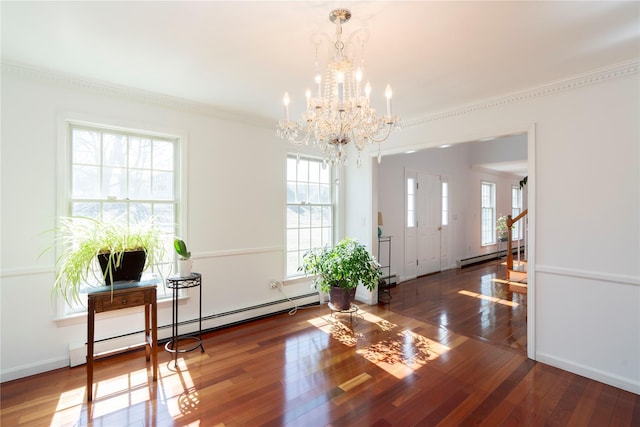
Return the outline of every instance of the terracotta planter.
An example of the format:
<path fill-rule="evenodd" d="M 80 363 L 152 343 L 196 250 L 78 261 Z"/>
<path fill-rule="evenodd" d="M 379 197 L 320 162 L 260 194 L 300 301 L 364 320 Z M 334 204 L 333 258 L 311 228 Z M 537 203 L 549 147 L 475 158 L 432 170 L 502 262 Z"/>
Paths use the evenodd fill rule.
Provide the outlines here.
<path fill-rule="evenodd" d="M 338 310 L 348 310 L 355 299 L 356 288 L 349 289 L 345 289 L 340 287 L 330 287 L 329 299 L 331 304 Z"/>
<path fill-rule="evenodd" d="M 98 258 L 105 280 L 105 284 L 109 286 L 112 282 L 125 281 L 139 281 L 146 261 L 146 254 L 144 250 L 124 252 L 119 268 L 113 268 L 109 274 L 106 274 L 107 267 L 109 260 L 109 254 L 99 254 Z"/>

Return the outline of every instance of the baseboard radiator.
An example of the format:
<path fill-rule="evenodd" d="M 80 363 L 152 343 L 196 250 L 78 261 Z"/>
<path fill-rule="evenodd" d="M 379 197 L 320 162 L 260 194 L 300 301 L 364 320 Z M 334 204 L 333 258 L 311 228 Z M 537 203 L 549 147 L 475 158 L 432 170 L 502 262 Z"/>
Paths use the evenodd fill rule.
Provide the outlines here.
<path fill-rule="evenodd" d="M 458 268 L 462 268 L 466 267 L 483 262 L 491 260 L 495 260 L 501 257 L 507 256 L 507 249 L 499 251 L 501 252 L 496 251 L 476 256 L 458 260 L 457 265 Z M 517 255 L 518 251 L 517 247 L 512 249 L 512 255 Z M 524 247 L 520 247 L 521 253 L 524 253 Z"/>
<path fill-rule="evenodd" d="M 318 292 L 307 294 L 221 313 L 214 314 L 202 317 L 202 333 L 208 332 L 278 314 L 289 312 L 306 307 L 316 306 L 321 302 Z M 144 338 L 144 330 L 133 332 L 96 341 L 94 345 L 94 351 L 96 355 L 111 355 L 136 349 L 143 346 Z M 69 349 L 70 366 L 73 367 L 86 363 L 86 345 Z M 180 335 L 198 332 L 198 318 L 178 322 Z M 158 325 L 158 341 L 161 346 L 172 337 L 172 324 Z"/>

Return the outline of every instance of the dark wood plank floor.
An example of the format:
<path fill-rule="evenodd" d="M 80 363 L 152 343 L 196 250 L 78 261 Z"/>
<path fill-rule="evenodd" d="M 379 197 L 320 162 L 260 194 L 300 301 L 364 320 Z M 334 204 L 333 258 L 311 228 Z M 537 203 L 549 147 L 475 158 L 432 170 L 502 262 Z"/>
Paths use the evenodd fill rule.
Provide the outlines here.
<path fill-rule="evenodd" d="M 598 426 L 640 426 L 640 396 L 526 359 L 526 294 L 510 293 L 492 280 L 496 263 L 430 276 L 401 284 L 392 290 L 393 299 L 389 305 L 363 306 L 357 315 L 338 314 L 333 318 L 326 306 L 300 310 L 294 315 L 283 314 L 207 333 L 204 343 L 206 353 L 195 351 L 180 356 L 178 369 L 174 368 L 170 354 L 160 349 L 160 374 L 157 384 L 150 381 L 151 372 L 139 351 L 96 361 L 93 403 L 86 403 L 85 367 L 69 368 L 1 384 L 0 425 L 5 426 L 329 426 Z"/>

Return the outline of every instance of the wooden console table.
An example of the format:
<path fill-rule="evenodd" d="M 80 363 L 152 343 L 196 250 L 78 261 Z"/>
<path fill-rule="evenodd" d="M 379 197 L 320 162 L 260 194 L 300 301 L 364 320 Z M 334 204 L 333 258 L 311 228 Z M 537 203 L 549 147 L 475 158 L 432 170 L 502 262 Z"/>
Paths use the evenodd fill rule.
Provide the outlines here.
<path fill-rule="evenodd" d="M 139 306 L 144 306 L 145 312 L 145 327 L 144 331 L 146 360 L 152 360 L 152 378 L 156 382 L 158 373 L 157 336 L 157 312 L 156 285 L 160 280 L 147 280 L 149 281 L 116 283 L 112 292 L 110 285 L 88 290 L 88 322 L 87 355 L 87 400 L 91 401 L 93 397 L 94 340 L 95 313 L 98 313 Z"/>

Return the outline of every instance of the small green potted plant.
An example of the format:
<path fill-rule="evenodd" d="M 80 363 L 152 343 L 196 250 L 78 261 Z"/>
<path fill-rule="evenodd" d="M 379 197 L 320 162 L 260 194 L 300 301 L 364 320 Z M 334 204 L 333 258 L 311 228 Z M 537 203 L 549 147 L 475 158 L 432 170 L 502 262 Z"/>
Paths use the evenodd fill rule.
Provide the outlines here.
<path fill-rule="evenodd" d="M 380 265 L 363 244 L 351 238 L 346 238 L 332 248 L 326 247 L 314 249 L 305 254 L 299 270 L 307 275 L 316 275 L 312 283 L 315 288 L 320 287 L 321 291 L 329 294 L 330 303 L 338 310 L 345 310 L 349 309 L 354 299 L 357 286 L 360 282 L 368 291 L 373 291 L 378 284 L 380 273 Z"/>
<path fill-rule="evenodd" d="M 174 247 L 178 256 L 177 264 L 178 268 L 178 275 L 181 277 L 187 277 L 191 275 L 192 260 L 191 259 L 191 252 L 187 250 L 187 247 L 185 243 L 182 239 L 176 238 L 174 241 Z"/>
<path fill-rule="evenodd" d="M 507 223 L 507 216 L 503 215 L 503 216 L 499 217 L 496 223 L 496 230 L 498 234 L 498 237 L 499 241 L 504 242 L 508 240 L 508 235 L 509 233 Z M 513 226 L 510 228 L 514 228 Z"/>
<path fill-rule="evenodd" d="M 63 297 L 67 303 L 80 302 L 79 295 L 81 288 L 87 285 L 111 286 L 112 291 L 116 281 L 139 281 L 143 271 L 163 260 L 165 255 L 165 235 L 155 224 L 153 220 L 136 224 L 126 224 L 122 219 L 104 220 L 87 217 L 61 217 L 55 230 L 61 251 L 56 261 L 56 279 L 52 290 Z"/>

